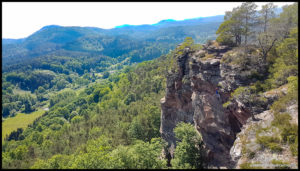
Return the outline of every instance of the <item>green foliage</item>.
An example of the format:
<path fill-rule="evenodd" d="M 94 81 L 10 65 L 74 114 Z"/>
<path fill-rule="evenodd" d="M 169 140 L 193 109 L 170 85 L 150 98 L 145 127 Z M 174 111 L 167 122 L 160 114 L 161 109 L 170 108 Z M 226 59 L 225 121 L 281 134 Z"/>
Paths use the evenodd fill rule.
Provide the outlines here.
<path fill-rule="evenodd" d="M 44 168 L 52 169 L 81 168 L 102 168 L 137 169 L 152 169 L 150 168 L 157 169 L 162 168 L 166 165 L 165 161 L 159 159 L 160 152 L 164 144 L 159 138 L 151 140 L 151 143 L 146 143 L 142 141 L 136 141 L 134 145 L 130 146 L 119 146 L 113 150 L 111 148 L 109 145 L 110 140 L 102 136 L 95 140 L 90 140 L 87 145 L 86 152 L 81 151 L 78 155 L 73 155 L 69 156 L 65 155 L 56 155 L 52 156 L 49 160 L 45 161 L 41 160 L 37 160 L 31 168 L 33 169 Z"/>
<path fill-rule="evenodd" d="M 220 34 L 219 35 L 216 40 L 216 41 L 222 45 L 234 46 L 235 45 L 233 40 L 232 39 L 233 36 L 232 36 L 230 32 L 231 32 L 231 28 L 230 27 L 233 23 L 233 21 L 231 20 L 226 20 L 228 21 L 224 21 L 219 27 L 216 33 L 216 34 Z"/>
<path fill-rule="evenodd" d="M 46 161 L 38 159 L 31 168 L 32 169 L 64 169 L 70 168 L 70 160 L 72 157 L 73 156 L 62 155 L 58 154 L 53 156 L 48 160 Z"/>
<path fill-rule="evenodd" d="M 87 146 L 86 149 L 87 153 L 83 153 L 79 154 L 75 160 L 72 164 L 72 167 L 75 168 L 83 169 L 83 168 L 87 169 L 98 168 L 107 168 L 107 163 L 109 159 L 108 154 L 109 151 L 111 151 L 111 147 L 109 142 L 110 140 L 103 136 L 101 136 L 101 137 L 95 140 L 90 140 L 87 142 Z"/>
<path fill-rule="evenodd" d="M 296 136 L 295 142 L 291 144 L 290 145 L 290 149 L 292 153 L 293 156 L 298 156 L 298 136 Z"/>
<path fill-rule="evenodd" d="M 133 138 L 140 139 L 144 139 L 144 131 L 146 131 L 141 128 L 143 128 L 141 123 L 138 121 L 136 120 L 138 119 L 134 119 L 130 126 L 128 131 L 129 135 Z"/>
<path fill-rule="evenodd" d="M 2 103 L 3 105 L 2 112 L 2 116 L 4 117 L 11 116 L 15 116 L 16 113 L 21 112 L 29 113 L 34 111 L 36 109 L 37 99 L 35 96 L 30 93 L 25 93 L 23 94 L 14 94 L 4 95 L 4 96 L 7 100 L 7 101 Z"/>
<path fill-rule="evenodd" d="M 149 141 L 153 138 L 155 137 L 159 137 L 160 133 L 159 134 L 160 120 L 160 113 L 159 108 L 153 106 L 143 112 L 145 113 L 134 118 L 132 123 L 130 124 L 129 128 L 128 133 L 131 138 L 137 139 L 145 141 Z"/>
<path fill-rule="evenodd" d="M 66 103 L 69 101 L 71 101 L 74 97 L 75 95 L 76 97 L 76 93 L 74 91 L 70 90 L 64 90 L 66 91 L 59 92 L 59 93 L 55 95 L 50 97 L 50 107 L 55 106 L 53 105 L 60 103 L 61 101 L 61 104 Z"/>
<path fill-rule="evenodd" d="M 165 144 L 160 138 L 160 104 L 159 100 L 163 97 L 166 85 L 165 75 L 175 64 L 177 56 L 187 47 L 194 51 L 203 47 L 193 42 L 204 42 L 208 38 L 215 39 L 214 32 L 219 24 L 216 20 L 210 24 L 193 26 L 191 34 L 187 34 L 188 27 L 179 27 L 155 29 L 151 31 L 137 33 L 129 29 L 116 29 L 108 35 L 102 31 L 90 30 L 88 35 L 83 33 L 84 28 L 56 28 L 59 34 L 53 34 L 53 30 L 46 28 L 37 34 L 32 35 L 26 40 L 24 45 L 12 45 L 12 48 L 3 47 L 3 72 L 2 83 L 3 87 L 2 102 L 3 107 L 2 116 L 11 116 L 20 111 L 31 111 L 50 103 L 49 110 L 23 131 L 21 139 L 2 142 L 2 168 L 69 169 L 93 169 L 97 168 L 154 169 L 165 168 L 167 162 L 159 158 Z M 277 42 L 267 58 L 271 60 L 270 81 L 263 84 L 259 83 L 234 92 L 233 96 L 246 95 L 257 93 L 271 87 L 275 81 L 274 87 L 289 82 L 288 95 L 282 106 L 293 100 L 297 100 L 298 85 L 297 54 L 297 30 L 286 29 L 291 35 Z M 202 139 L 191 125 L 180 124 L 174 131 L 178 140 L 175 157 L 172 161 L 173 168 L 202 168 L 206 166 Z M 245 29 L 245 23 L 240 22 L 242 8 L 237 8 L 234 12 L 226 14 L 226 23 L 221 27 L 218 39 L 225 44 L 241 44 L 241 37 L 252 34 Z M 281 139 L 288 143 L 293 154 L 298 155 L 298 133 L 294 125 L 282 127 Z M 280 151 L 277 139 L 261 138 L 261 143 L 274 151 Z M 259 58 L 251 59 L 245 55 L 234 61 L 234 55 L 226 59 L 237 64 L 241 64 L 246 66 Z M 289 9 L 296 11 L 293 7 L 284 8 L 284 13 L 279 20 L 283 22 L 282 18 L 292 19 L 291 28 L 295 26 L 296 16 L 288 13 Z M 135 64 L 134 63 L 152 59 L 166 53 L 177 44 L 183 41 L 184 37 L 188 38 L 175 50 L 154 60 Z M 255 78 L 260 79 L 259 72 L 254 69 L 250 72 Z M 25 90 L 30 90 L 32 94 L 26 95 L 21 93 Z M 107 79 L 99 79 L 101 74 L 106 75 Z M 257 53 L 250 49 L 253 57 Z M 133 65 L 122 70 L 122 66 Z M 67 37 L 62 36 L 71 30 Z M 35 58 L 30 53 L 37 53 Z M 44 41 L 39 42 L 40 35 Z M 244 28 L 239 28 L 239 23 Z M 254 66 L 250 65 L 245 70 Z"/>
<path fill-rule="evenodd" d="M 279 142 L 280 144 L 280 139 L 278 137 L 262 136 L 256 136 L 257 142 L 257 143 L 261 144 L 261 145 L 264 149 L 265 147 L 270 149 L 271 151 L 276 152 L 281 152 L 283 150 L 280 145 Z"/>
<path fill-rule="evenodd" d="M 235 8 L 231 11 L 227 11 L 224 17 L 224 21 L 220 26 L 216 33 L 220 35 L 217 37 L 217 41 L 222 44 L 227 44 L 225 45 L 233 46 L 232 45 L 234 41 L 234 45 L 241 45 L 242 41 L 242 36 L 245 41 L 245 44 L 247 44 L 247 40 L 248 36 L 253 35 L 252 30 L 255 25 L 254 23 L 255 23 L 256 18 L 255 16 L 256 10 L 255 10 L 257 6 L 255 3 L 251 2 L 245 2 L 240 6 Z"/>
<path fill-rule="evenodd" d="M 289 167 L 288 164 L 287 166 L 288 162 L 284 162 L 280 160 L 279 160 L 274 159 L 270 162 L 275 165 L 275 169 L 289 169 Z"/>
<path fill-rule="evenodd" d="M 258 163 L 253 163 L 245 162 L 239 165 L 240 169 L 264 169 L 262 167 L 258 166 L 252 166 L 252 164 L 260 164 Z"/>
<path fill-rule="evenodd" d="M 288 93 L 285 95 L 280 96 L 280 98 L 272 104 L 271 108 L 274 112 L 275 113 L 283 112 L 287 109 L 286 108 L 287 105 L 296 101 L 298 101 L 298 77 L 289 77 L 288 80 L 289 80 L 288 87 Z"/>
<path fill-rule="evenodd" d="M 11 167 L 12 159 L 9 153 L 7 152 L 2 152 L 2 168 L 7 168 Z"/>
<path fill-rule="evenodd" d="M 250 152 L 248 156 L 251 160 L 252 159 L 254 158 L 256 153 L 254 152 Z"/>
<path fill-rule="evenodd" d="M 159 159 L 160 154 L 162 149 L 164 145 L 164 142 L 159 138 L 154 138 L 150 142 L 136 141 L 134 145 L 128 147 L 122 146 L 120 146 L 114 150 L 110 153 L 111 157 L 111 161 L 110 161 L 112 165 L 111 168 L 124 169 L 158 169 L 165 168 L 166 162 L 166 161 Z"/>
<path fill-rule="evenodd" d="M 279 30 L 278 34 L 279 34 L 284 38 L 288 37 L 289 31 L 294 28 L 298 26 L 298 3 L 295 3 L 291 5 L 287 5 L 283 6 L 283 10 L 279 17 L 274 19 L 272 22 L 277 25 L 280 26 Z"/>
<path fill-rule="evenodd" d="M 240 97 L 243 93 L 247 93 L 245 92 L 250 90 L 246 88 L 248 87 L 243 87 L 241 86 L 237 88 L 237 90 L 236 88 L 232 94 L 231 92 L 231 97 L 238 98 L 239 98 L 239 95 Z"/>
<path fill-rule="evenodd" d="M 299 154 L 298 153 L 298 125 L 290 123 L 291 117 L 288 113 L 275 113 L 275 116 L 273 122 L 272 120 L 272 125 L 276 126 L 277 127 L 281 130 L 281 134 L 280 135 L 284 143 L 288 143 L 290 145 L 290 149 L 293 155 Z"/>
<path fill-rule="evenodd" d="M 182 43 L 174 50 L 177 51 L 177 54 L 181 55 L 183 50 L 186 48 L 190 48 L 192 50 L 199 50 L 203 47 L 199 44 L 195 44 L 193 38 L 191 37 L 186 37 Z"/>
<path fill-rule="evenodd" d="M 34 152 L 29 155 L 26 166 L 23 160 L 18 162 L 13 158 L 5 161 L 10 163 L 3 163 L 8 168 L 12 168 L 11 163 L 15 163 L 13 168 L 28 168 L 32 166 L 35 168 L 133 168 L 161 168 L 166 166 L 166 162 L 159 158 L 163 143 L 152 142 L 153 138 L 159 138 L 160 118 L 160 106 L 159 99 L 163 96 L 165 88 L 165 81 L 163 69 L 169 61 L 163 57 L 156 60 L 142 63 L 139 65 L 131 67 L 124 72 L 119 72 L 112 74 L 106 81 L 89 85 L 89 87 L 76 91 L 67 89 L 51 95 L 49 102 L 50 104 L 49 111 L 42 117 L 32 124 L 32 126 L 23 132 L 24 140 L 18 142 L 21 144 L 27 144 L 32 146 Z M 105 139 L 110 142 L 102 147 L 95 147 L 92 142 L 97 140 L 100 144 L 106 141 Z M 132 152 L 132 157 L 128 158 L 127 150 L 122 150 L 121 145 Z M 118 152 L 125 154 L 118 160 Z M 11 152 L 14 148 L 9 147 L 4 150 Z M 137 139 L 143 141 L 134 146 Z M 129 160 L 123 164 L 117 161 L 124 160 Z M 59 161 L 60 157 L 62 161 L 65 159 L 70 162 Z M 120 147 L 120 151 L 112 152 Z M 96 151 L 102 148 L 102 151 Z M 43 89 L 39 88 L 38 92 Z M 12 144 L 11 140 L 8 144 Z"/>
<path fill-rule="evenodd" d="M 281 127 L 289 124 L 289 121 L 293 118 L 291 118 L 290 114 L 286 113 L 275 113 L 275 116 L 273 122 L 272 120 L 272 125 L 279 127 Z"/>
<path fill-rule="evenodd" d="M 287 127 L 283 127 L 282 134 L 281 132 L 281 137 L 282 137 L 284 142 L 289 142 L 287 143 L 291 144 L 295 143 L 296 139 L 296 138 L 298 135 L 298 125 L 294 124 L 291 124 L 291 125 Z"/>
<path fill-rule="evenodd" d="M 288 82 L 288 94 L 290 97 L 288 98 L 293 99 L 298 101 L 298 77 L 294 76 L 291 76 L 287 78 Z"/>
<path fill-rule="evenodd" d="M 171 160 L 172 168 L 190 169 L 192 168 L 196 169 L 203 168 L 206 166 L 205 160 L 205 156 L 204 145 L 202 139 L 198 134 L 195 129 L 191 124 L 181 122 L 177 125 L 175 129 L 174 128 L 175 135 L 178 140 L 177 146 L 174 153 L 175 158 Z"/>
<path fill-rule="evenodd" d="M 11 153 L 12 158 L 14 158 L 18 160 L 22 160 L 26 158 L 27 157 L 28 149 L 26 145 L 21 145 L 17 147 L 13 153 Z"/>
<path fill-rule="evenodd" d="M 184 49 L 189 49 L 190 51 L 194 51 L 199 50 L 203 48 L 202 45 L 198 44 L 195 44 L 193 38 L 191 37 L 186 37 L 182 43 L 176 47 L 176 49 L 167 55 L 167 59 L 168 57 L 170 62 L 168 65 L 172 72 L 176 72 L 178 71 L 177 60 L 178 57 L 184 54 Z"/>
<path fill-rule="evenodd" d="M 294 29 L 290 31 L 289 37 L 285 39 L 280 43 L 276 49 L 277 52 L 279 56 L 280 57 L 276 58 L 274 63 L 270 69 L 271 75 L 267 81 L 268 84 L 273 88 L 275 88 L 285 84 L 289 82 L 288 81 L 287 78 L 291 76 L 298 76 L 298 29 Z"/>
<path fill-rule="evenodd" d="M 107 71 L 103 73 L 103 78 L 105 79 L 109 77 L 110 73 Z"/>
<path fill-rule="evenodd" d="M 204 57 L 202 59 L 204 60 L 211 59 L 215 57 L 213 54 L 210 54 L 206 53 Z"/>
<path fill-rule="evenodd" d="M 24 137 L 25 136 L 21 135 L 23 131 L 23 129 L 22 128 L 18 128 L 17 131 L 12 131 L 7 138 L 4 139 L 8 141 L 14 140 L 15 140 L 15 141 L 24 139 Z"/>

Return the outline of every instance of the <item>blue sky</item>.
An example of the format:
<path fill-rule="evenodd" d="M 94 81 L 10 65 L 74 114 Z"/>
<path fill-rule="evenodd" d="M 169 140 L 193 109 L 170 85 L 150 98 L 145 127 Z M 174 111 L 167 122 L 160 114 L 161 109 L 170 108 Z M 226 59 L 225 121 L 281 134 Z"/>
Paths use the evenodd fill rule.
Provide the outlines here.
<path fill-rule="evenodd" d="M 180 20 L 192 18 L 220 15 L 224 15 L 225 11 L 229 11 L 233 8 L 241 5 L 242 2 L 2 2 L 2 38 L 23 38 L 28 36 L 47 25 L 74 26 L 86 26 L 97 27 L 107 29 L 126 24 L 134 25 L 147 24 L 153 24 L 165 19 L 171 19 Z M 293 4 L 290 2 L 273 3 L 280 7 L 286 4 Z M 260 2 L 256 3 L 259 10 L 264 3 Z"/>

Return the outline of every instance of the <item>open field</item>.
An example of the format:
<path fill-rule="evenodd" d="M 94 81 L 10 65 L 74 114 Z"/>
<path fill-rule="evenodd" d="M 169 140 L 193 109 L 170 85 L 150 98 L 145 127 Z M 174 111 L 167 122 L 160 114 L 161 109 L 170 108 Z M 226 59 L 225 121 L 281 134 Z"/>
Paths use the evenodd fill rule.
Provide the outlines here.
<path fill-rule="evenodd" d="M 43 109 L 39 109 L 38 111 L 33 112 L 29 114 L 19 113 L 14 117 L 5 119 L 2 123 L 2 141 L 4 140 L 5 136 L 10 134 L 13 131 L 18 129 L 16 128 L 21 128 L 25 129 L 28 125 L 32 123 L 33 121 L 44 113 L 44 111 Z"/>

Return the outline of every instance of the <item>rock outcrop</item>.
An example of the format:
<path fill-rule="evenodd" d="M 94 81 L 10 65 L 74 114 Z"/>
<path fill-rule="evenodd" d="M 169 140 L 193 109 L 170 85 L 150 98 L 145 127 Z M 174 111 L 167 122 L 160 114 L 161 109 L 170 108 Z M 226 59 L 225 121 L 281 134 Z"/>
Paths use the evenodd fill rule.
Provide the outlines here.
<path fill-rule="evenodd" d="M 290 148 L 288 144 L 280 144 L 281 151 L 273 151 L 268 148 L 261 148 L 261 144 L 258 143 L 257 138 L 262 136 L 273 137 L 277 137 L 282 134 L 278 127 L 271 124 L 274 119 L 274 112 L 271 110 L 265 110 L 255 116 L 256 120 L 248 119 L 241 129 L 241 131 L 236 135 L 236 139 L 233 146 L 231 147 L 230 154 L 235 164 L 234 168 L 240 169 L 242 165 L 248 164 L 247 167 L 258 168 L 276 169 L 277 168 L 285 168 L 298 169 L 298 160 L 297 156 L 293 156 L 290 151 Z M 283 94 L 287 94 L 287 84 L 280 87 L 263 93 L 263 95 L 267 100 L 267 104 L 271 104 L 276 100 Z M 291 117 L 290 123 L 298 125 L 298 106 L 296 102 L 294 102 L 286 106 L 285 111 L 287 115 L 288 113 Z M 274 159 L 276 161 L 282 161 L 281 165 L 278 163 L 274 163 Z"/>
<path fill-rule="evenodd" d="M 241 103 L 234 101 L 224 109 L 223 104 L 229 100 L 231 91 L 241 85 L 248 84 L 238 79 L 239 75 L 234 71 L 234 67 L 225 65 L 220 62 L 222 55 L 230 49 L 226 47 L 217 48 L 210 46 L 195 52 L 187 48 L 184 49 L 182 54 L 177 56 L 177 63 L 178 71 L 167 75 L 167 85 L 165 97 L 161 99 L 161 126 L 160 131 L 163 139 L 168 142 L 168 147 L 165 151 L 165 155 L 170 159 L 174 156 L 174 150 L 176 146 L 176 139 L 173 130 L 179 122 L 193 123 L 196 129 L 201 135 L 207 150 L 207 158 L 211 167 L 224 167 L 231 168 L 235 165 L 231 159 L 230 150 L 236 138 L 236 134 L 240 131 L 242 126 L 246 123 L 247 119 L 251 116 L 249 111 Z M 203 60 L 201 53 L 207 53 L 214 54 L 213 58 Z M 220 97 L 216 94 L 217 87 Z"/>
<path fill-rule="evenodd" d="M 230 154 L 235 164 L 234 168 L 240 169 L 243 164 L 248 163 L 252 167 L 262 168 L 267 169 L 275 169 L 279 167 L 283 167 L 287 168 L 296 169 L 298 168 L 298 158 L 292 155 L 289 148 L 288 144 L 281 145 L 282 151 L 280 152 L 273 152 L 269 149 L 265 148 L 261 148 L 261 145 L 257 141 L 257 133 L 260 132 L 258 135 L 261 136 L 267 136 L 276 137 L 280 134 L 280 130 L 276 127 L 272 126 L 272 121 L 274 118 L 274 113 L 270 110 L 268 110 L 256 115 L 257 120 L 255 121 L 248 119 L 246 124 L 242 128 L 241 132 L 239 132 L 233 146 L 230 151 Z M 288 105 L 287 110 L 293 118 L 298 118 L 297 104 L 293 104 L 289 106 Z M 273 160 L 277 161 L 281 161 L 286 164 L 279 165 L 272 162 Z M 294 119 L 290 121 L 298 125 L 298 119 Z"/>

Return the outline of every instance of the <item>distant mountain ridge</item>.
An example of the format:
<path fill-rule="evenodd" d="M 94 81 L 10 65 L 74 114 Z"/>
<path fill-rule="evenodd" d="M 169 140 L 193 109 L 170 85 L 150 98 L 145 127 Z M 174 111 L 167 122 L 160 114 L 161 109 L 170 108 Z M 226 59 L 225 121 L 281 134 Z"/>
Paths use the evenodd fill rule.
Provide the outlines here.
<path fill-rule="evenodd" d="M 105 29 L 94 27 L 62 26 L 56 25 L 51 25 L 45 26 L 28 37 L 21 39 L 2 39 L 2 56 L 4 71 L 6 68 L 24 61 L 50 54 L 55 56 L 64 52 L 63 54 L 84 53 L 86 56 L 101 55 L 107 56 L 111 58 L 119 58 L 116 60 L 121 61 L 127 58 L 132 62 L 140 62 L 156 58 L 166 53 L 173 48 L 179 43 L 183 41 L 185 37 L 192 37 L 196 43 L 204 43 L 208 39 L 215 39 L 216 37 L 215 33 L 221 22 L 223 22 L 223 15 L 218 16 L 204 17 L 177 21 L 171 19 L 163 20 L 155 24 L 150 25 L 146 24 L 142 25 L 125 25 L 110 29 Z"/>
<path fill-rule="evenodd" d="M 25 39 L 43 30 L 52 29 L 56 29 L 64 27 L 72 28 L 83 28 L 92 30 L 97 31 L 101 31 L 105 32 L 105 30 L 113 30 L 123 28 L 121 29 L 128 28 L 135 28 L 133 27 L 140 28 L 150 28 L 154 26 L 155 27 L 166 27 L 182 25 L 182 24 L 187 25 L 197 24 L 201 23 L 214 22 L 222 22 L 224 17 L 224 15 L 216 15 L 218 16 L 202 17 L 189 19 L 179 20 L 169 19 L 165 19 L 153 24 L 147 24 L 137 25 L 125 24 L 114 27 L 116 28 L 108 29 L 104 29 L 96 27 L 89 27 L 69 26 L 51 25 L 47 25 L 43 27 L 39 30 L 35 32 L 31 35 L 25 38 L 18 39 L 6 38 L 2 38 L 3 44 L 13 44 L 20 41 Z"/>

